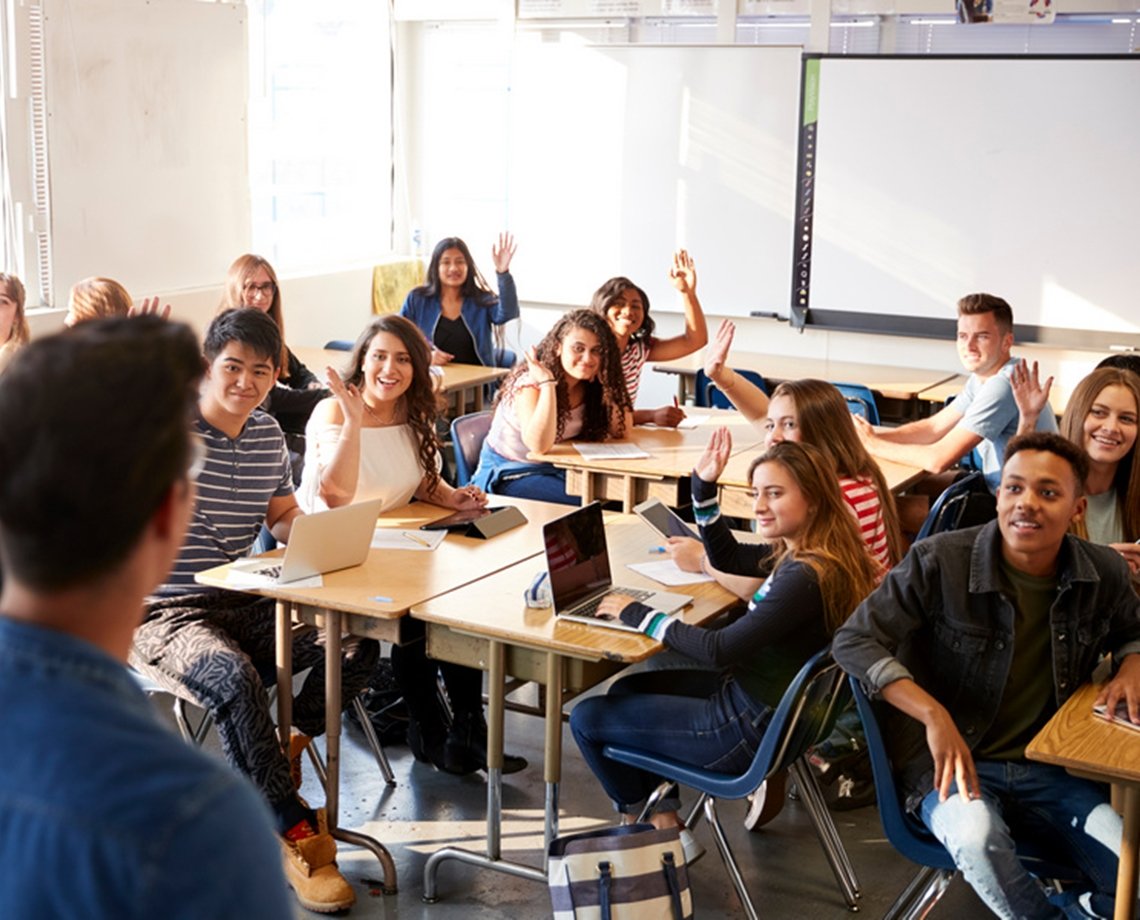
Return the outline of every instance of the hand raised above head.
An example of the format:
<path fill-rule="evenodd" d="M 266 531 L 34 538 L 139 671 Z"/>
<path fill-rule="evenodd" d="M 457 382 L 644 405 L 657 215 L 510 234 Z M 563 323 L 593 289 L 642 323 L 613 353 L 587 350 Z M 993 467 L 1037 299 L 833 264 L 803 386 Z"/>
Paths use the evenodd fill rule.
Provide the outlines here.
<path fill-rule="evenodd" d="M 495 267 L 497 273 L 502 274 L 508 272 L 512 260 L 517 248 L 513 235 L 504 231 L 499 234 L 497 242 L 492 246 L 492 256 Z"/>
<path fill-rule="evenodd" d="M 704 368 L 707 376 L 715 380 L 727 365 L 728 357 L 733 341 L 736 326 L 730 320 L 723 320 L 705 351 L 705 363 Z"/>
<path fill-rule="evenodd" d="M 707 482 L 716 482 L 726 466 L 731 454 L 732 446 L 731 434 L 726 426 L 715 429 L 704 451 L 693 468 L 699 478 Z"/>
<path fill-rule="evenodd" d="M 697 277 L 694 262 L 686 249 L 679 249 L 674 253 L 669 275 L 671 281 L 676 289 L 683 293 L 695 292 L 697 281 Z"/>
<path fill-rule="evenodd" d="M 144 298 L 140 304 L 132 304 L 127 313 L 129 317 L 148 315 L 156 315 L 165 320 L 169 318 L 171 312 L 171 308 L 170 304 L 160 305 L 159 298 L 156 296 L 151 298 Z"/>
<path fill-rule="evenodd" d="M 1049 404 L 1048 399 L 1053 380 L 1052 375 L 1042 384 L 1040 380 L 1038 362 L 1033 360 L 1031 368 L 1023 358 L 1014 367 L 1010 375 L 1011 388 L 1022 419 L 1035 424 L 1037 419 Z"/>

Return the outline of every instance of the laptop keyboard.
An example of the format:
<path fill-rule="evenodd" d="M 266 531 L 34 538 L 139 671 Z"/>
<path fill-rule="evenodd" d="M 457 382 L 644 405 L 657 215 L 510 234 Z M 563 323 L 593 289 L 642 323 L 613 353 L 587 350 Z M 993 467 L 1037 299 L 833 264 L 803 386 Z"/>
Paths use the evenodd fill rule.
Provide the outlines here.
<path fill-rule="evenodd" d="M 608 592 L 587 602 L 581 606 L 573 609 L 571 613 L 575 616 L 596 617 L 599 604 L 607 596 Z M 620 588 L 619 592 L 638 601 L 643 600 L 653 595 L 656 591 L 640 589 Z"/>

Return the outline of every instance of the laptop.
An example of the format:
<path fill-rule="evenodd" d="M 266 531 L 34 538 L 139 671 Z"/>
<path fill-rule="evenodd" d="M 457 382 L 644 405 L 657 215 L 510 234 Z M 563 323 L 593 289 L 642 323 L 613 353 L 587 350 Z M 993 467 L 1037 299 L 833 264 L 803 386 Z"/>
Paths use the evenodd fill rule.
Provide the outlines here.
<path fill-rule="evenodd" d="M 293 520 L 289 539 L 283 558 L 267 560 L 260 558 L 235 562 L 233 568 L 245 573 L 262 576 L 279 585 L 361 564 L 367 557 L 383 499 L 376 499 L 311 514 L 300 515 Z"/>
<path fill-rule="evenodd" d="M 613 585 L 601 505 L 594 502 L 544 525 L 543 534 L 552 601 L 556 616 L 570 620 L 635 632 L 636 628 L 625 625 L 619 618 L 608 618 L 597 613 L 597 607 L 603 597 L 612 592 L 620 592 L 665 613 L 671 613 L 692 602 L 692 597 L 674 593 Z"/>

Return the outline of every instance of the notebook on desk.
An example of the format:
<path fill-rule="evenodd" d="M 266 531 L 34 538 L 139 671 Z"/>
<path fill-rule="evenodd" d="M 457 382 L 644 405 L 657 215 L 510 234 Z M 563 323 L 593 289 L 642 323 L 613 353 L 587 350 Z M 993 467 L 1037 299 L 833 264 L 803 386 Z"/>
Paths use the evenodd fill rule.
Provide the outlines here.
<path fill-rule="evenodd" d="M 543 529 L 546 559 L 553 605 L 556 616 L 575 621 L 635 632 L 635 628 L 627 626 L 620 619 L 597 614 L 597 607 L 603 597 L 612 592 L 620 592 L 665 613 L 672 613 L 693 601 L 689 595 L 613 585 L 601 505 L 594 502 L 546 524 Z"/>
<path fill-rule="evenodd" d="M 383 502 L 382 498 L 300 516 L 293 520 L 284 556 L 279 559 L 252 559 L 235 562 L 232 567 L 246 574 L 262 576 L 272 583 L 283 584 L 361 564 L 367 558 L 373 533 Z"/>

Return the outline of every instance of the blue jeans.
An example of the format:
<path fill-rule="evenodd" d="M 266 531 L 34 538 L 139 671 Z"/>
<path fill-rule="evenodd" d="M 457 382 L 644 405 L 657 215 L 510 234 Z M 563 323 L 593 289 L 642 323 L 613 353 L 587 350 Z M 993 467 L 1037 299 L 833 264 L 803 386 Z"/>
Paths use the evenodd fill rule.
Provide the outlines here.
<path fill-rule="evenodd" d="M 645 672 L 617 680 L 607 695 L 588 698 L 577 705 L 571 713 L 570 728 L 583 756 L 620 813 L 635 814 L 662 779 L 647 772 L 604 757 L 601 750 L 609 743 L 632 747 L 720 773 L 744 773 L 754 758 L 772 711 L 751 698 L 732 677 L 721 672 L 686 670 Z M 677 810 L 680 801 L 674 798 L 661 802 L 658 811 Z"/>
<path fill-rule="evenodd" d="M 1098 915 L 1111 916 L 1122 828 L 1121 818 L 1110 808 L 1104 786 L 1072 776 L 1061 768 L 1041 763 L 980 761 L 975 763 L 983 798 L 969 801 L 956 794 L 956 784 L 946 802 L 939 802 L 937 790 L 926 795 L 920 806 L 922 820 L 946 848 L 970 885 L 991 910 L 1000 918 L 1052 918 L 1068 916 L 1088 916 L 1073 905 L 1069 911 L 1052 904 L 1016 856 L 1014 837 L 1047 840 L 1090 880 L 1092 906 Z"/>
<path fill-rule="evenodd" d="M 489 494 L 506 495 L 569 505 L 580 505 L 580 499 L 566 492 L 566 472 L 548 463 L 535 463 L 511 460 L 501 455 L 484 442 L 480 454 L 478 464 L 471 481 Z"/>

